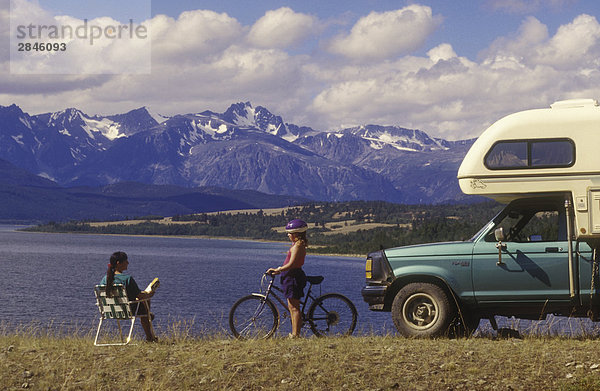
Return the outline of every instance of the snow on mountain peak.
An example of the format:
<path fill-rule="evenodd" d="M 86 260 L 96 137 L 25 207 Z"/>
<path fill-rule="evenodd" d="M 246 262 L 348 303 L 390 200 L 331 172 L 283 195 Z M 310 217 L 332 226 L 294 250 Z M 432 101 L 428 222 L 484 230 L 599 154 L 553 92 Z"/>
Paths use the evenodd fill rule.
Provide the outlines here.
<path fill-rule="evenodd" d="M 221 124 L 217 129 L 215 132 L 218 133 L 226 133 L 228 130 L 228 128 L 226 124 Z"/>
<path fill-rule="evenodd" d="M 250 102 L 232 104 L 223 115 L 224 120 L 231 123 L 235 125 L 246 127 L 252 127 L 256 126 L 255 115 L 256 117 L 256 111 L 252 106 Z"/>
<path fill-rule="evenodd" d="M 364 125 L 353 128 L 346 129 L 345 132 L 358 136 L 370 142 L 371 149 L 381 149 L 387 145 L 399 150 L 406 151 L 440 150 L 447 149 L 436 140 L 432 139 L 425 133 L 417 130 L 407 129 L 394 126 Z"/>
<path fill-rule="evenodd" d="M 69 108 L 58 112 L 51 113 L 47 121 L 48 125 L 55 126 L 59 133 L 65 136 L 72 136 L 72 132 L 69 131 L 73 126 L 80 126 L 91 139 L 95 139 L 96 135 L 100 133 L 111 140 L 124 136 L 118 132 L 121 125 L 107 118 L 99 117 L 95 117 L 91 118 L 81 111 L 74 108 Z"/>
<path fill-rule="evenodd" d="M 49 122 L 55 122 L 60 121 L 70 123 L 74 121 L 78 118 L 82 118 L 84 115 L 80 110 L 73 108 L 67 108 L 67 109 L 52 113 L 50 116 Z"/>
<path fill-rule="evenodd" d="M 121 124 L 118 123 L 107 118 L 95 119 L 87 117 L 82 117 L 84 124 L 82 127 L 90 137 L 94 138 L 93 133 L 95 132 L 99 132 L 111 141 L 118 138 L 127 136 L 120 132 Z"/>
<path fill-rule="evenodd" d="M 273 114 L 267 109 L 261 106 L 253 107 L 250 102 L 240 103 L 232 104 L 223 115 L 219 116 L 225 122 L 241 128 L 252 128 L 257 129 L 274 136 L 277 136 L 289 142 L 295 141 L 300 136 L 290 131 L 289 127 L 283 121 L 281 117 Z"/>
<path fill-rule="evenodd" d="M 27 118 L 23 117 L 20 116 L 19 119 L 20 122 L 27 127 L 27 128 L 32 129 L 32 127 L 31 123 Z"/>
<path fill-rule="evenodd" d="M 233 123 L 239 126 L 255 126 L 255 109 L 251 107 L 250 107 L 246 109 L 244 114 L 238 113 L 234 113 L 235 117 Z"/>
<path fill-rule="evenodd" d="M 149 107 L 148 106 L 144 106 L 143 109 L 145 109 L 148 114 L 159 124 L 163 123 L 164 122 L 170 118 L 170 117 L 160 114 Z"/>

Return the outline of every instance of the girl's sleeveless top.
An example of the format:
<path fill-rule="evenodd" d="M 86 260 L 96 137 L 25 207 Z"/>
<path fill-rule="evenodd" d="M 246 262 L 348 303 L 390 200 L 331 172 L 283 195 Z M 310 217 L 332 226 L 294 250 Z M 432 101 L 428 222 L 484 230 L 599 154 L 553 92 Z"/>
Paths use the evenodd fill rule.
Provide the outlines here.
<path fill-rule="evenodd" d="M 288 251 L 287 254 L 287 256 L 283 264 L 284 265 L 286 265 L 288 263 L 289 263 L 291 256 L 291 248 L 294 246 L 292 245 Z M 305 257 L 306 254 L 304 254 L 299 261 L 299 262 L 297 267 L 294 268 L 300 268 L 304 265 Z"/>

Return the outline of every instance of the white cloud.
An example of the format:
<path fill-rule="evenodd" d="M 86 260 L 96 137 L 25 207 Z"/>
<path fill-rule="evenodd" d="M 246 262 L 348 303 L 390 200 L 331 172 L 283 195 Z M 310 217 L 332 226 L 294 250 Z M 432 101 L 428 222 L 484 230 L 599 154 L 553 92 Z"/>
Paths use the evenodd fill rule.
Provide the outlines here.
<path fill-rule="evenodd" d="M 0 1 L 0 42 L 8 42 L 10 35 L 10 16 L 8 7 L 4 8 Z M 9 47 L 5 44 L 0 45 L 0 64 L 2 64 L 9 61 L 10 57 Z M 0 74 L 4 70 L 0 68 Z"/>
<path fill-rule="evenodd" d="M 10 72 L 14 74 L 107 74 L 124 73 L 137 74 L 150 72 L 150 39 L 147 26 L 141 23 L 126 25 L 108 17 L 101 17 L 88 20 L 75 18 L 68 16 L 53 16 L 36 3 L 23 0 L 12 0 L 10 12 Z M 42 49 L 35 46 L 42 45 Z"/>
<path fill-rule="evenodd" d="M 397 67 L 376 77 L 341 81 L 332 85 L 323 91 L 314 99 L 311 109 L 318 117 L 328 117 L 329 122 L 370 123 L 391 124 L 414 127 L 429 131 L 424 125 L 430 125 L 433 119 L 437 121 L 464 120 L 471 115 L 469 111 L 460 110 L 470 94 L 474 96 L 481 96 L 479 81 L 476 73 L 477 65 L 460 58 L 455 57 L 447 60 L 435 58 L 417 71 Z M 444 129 L 435 127 L 434 134 L 442 134 Z"/>
<path fill-rule="evenodd" d="M 511 55 L 526 56 L 530 54 L 532 48 L 545 42 L 549 39 L 549 33 L 547 27 L 534 17 L 530 16 L 523 21 L 518 31 L 512 37 L 501 37 L 496 39 L 484 53 L 485 56 L 504 55 L 508 54 Z"/>
<path fill-rule="evenodd" d="M 330 51 L 355 60 L 381 60 L 409 53 L 422 46 L 427 39 L 441 23 L 441 18 L 433 15 L 430 7 L 418 5 L 411 5 L 402 9 L 380 13 L 374 11 L 358 20 L 349 33 L 343 33 L 332 40 L 329 46 Z"/>
<path fill-rule="evenodd" d="M 248 35 L 248 41 L 255 46 L 269 48 L 278 48 L 282 49 L 288 47 L 293 46 L 298 44 L 311 35 L 315 33 L 318 27 L 317 18 L 313 16 L 295 12 L 291 9 L 287 7 L 283 7 L 276 10 L 267 11 L 252 27 Z"/>
<path fill-rule="evenodd" d="M 241 37 L 243 33 L 243 27 L 236 19 L 225 14 L 207 10 L 184 11 L 176 20 L 164 15 L 156 15 L 150 22 L 152 37 L 153 60 L 158 62 L 181 61 L 203 61 L 204 57 L 220 53 Z"/>
<path fill-rule="evenodd" d="M 457 55 L 453 49 L 452 46 L 446 43 L 447 44 L 442 44 L 428 51 L 427 54 L 430 60 L 434 62 L 441 60 L 448 60 L 452 58 L 457 57 Z"/>
<path fill-rule="evenodd" d="M 600 55 L 600 25 L 594 16 L 587 15 L 580 15 L 571 23 L 560 27 L 554 37 L 545 44 L 536 48 L 535 55 L 533 59 L 537 63 L 550 65 L 557 68 L 565 69 L 571 69 L 583 66 L 598 66 Z"/>
<path fill-rule="evenodd" d="M 436 135 L 452 139 L 477 136 L 492 122 L 511 112 L 536 107 L 546 107 L 555 100 L 577 97 L 599 98 L 600 93 L 600 26 L 594 16 L 580 15 L 571 22 L 560 27 L 554 35 L 550 35 L 546 26 L 533 17 L 526 18 L 516 34 L 498 39 L 483 54 L 480 62 L 473 62 L 456 54 L 449 44 L 441 44 L 427 51 L 428 58 L 403 57 L 401 61 L 353 66 L 354 72 L 343 67 L 313 100 L 310 110 L 322 123 L 383 123 L 419 128 Z"/>
<path fill-rule="evenodd" d="M 556 100 L 575 97 L 600 98 L 600 25 L 593 16 L 581 15 L 566 23 L 553 33 L 538 18 L 526 17 L 517 31 L 495 40 L 476 62 L 458 54 L 451 43 L 439 42 L 425 49 L 427 55 L 405 55 L 424 43 L 439 22 L 428 7 L 415 5 L 396 11 L 368 14 L 331 41 L 316 25 L 323 23 L 284 7 L 268 12 L 254 24 L 246 26 L 226 14 L 203 10 L 187 11 L 175 19 L 159 14 L 148 21 L 152 35 L 152 72 L 148 75 L 120 75 L 18 76 L 0 72 L 0 104 L 15 103 L 33 114 L 75 106 L 90 114 L 115 114 L 146 105 L 165 115 L 207 110 L 223 111 L 233 102 L 250 100 L 254 105 L 264 105 L 287 121 L 321 130 L 336 129 L 341 124 L 390 124 L 421 129 L 434 136 L 458 139 L 477 136 L 490 123 L 511 112 L 534 107 L 545 107 Z M 315 44 L 310 54 L 299 54 L 287 49 L 303 42 L 302 23 L 312 23 L 322 46 Z M 106 47 L 106 59 L 137 55 L 137 48 L 125 46 Z M 289 26 L 289 32 L 278 37 L 267 32 L 280 22 Z M 345 50 L 341 56 L 331 56 L 333 49 Z M 85 62 L 90 60 L 81 55 L 71 60 Z"/>
<path fill-rule="evenodd" d="M 521 63 L 529 66 L 542 65 L 547 65 L 553 68 L 567 70 L 583 67 L 593 67 L 598 65 L 598 58 L 600 58 L 600 25 L 595 17 L 583 14 L 577 17 L 571 22 L 560 27 L 554 36 L 549 35 L 547 27 L 534 17 L 528 17 L 521 25 L 516 35 L 511 37 L 500 37 L 483 53 L 488 60 L 510 57 L 518 58 Z"/>

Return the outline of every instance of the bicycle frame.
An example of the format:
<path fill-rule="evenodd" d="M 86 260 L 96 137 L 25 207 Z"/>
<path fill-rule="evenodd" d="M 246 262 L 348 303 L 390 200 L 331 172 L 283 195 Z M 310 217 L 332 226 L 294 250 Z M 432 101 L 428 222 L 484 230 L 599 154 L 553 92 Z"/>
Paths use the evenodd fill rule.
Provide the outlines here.
<path fill-rule="evenodd" d="M 275 333 L 280 324 L 281 316 L 285 317 L 289 316 L 290 312 L 285 299 L 280 294 L 284 293 L 283 289 L 275 283 L 274 275 L 263 274 L 260 293 L 252 293 L 237 300 L 233 305 L 229 314 L 229 325 L 234 335 L 239 338 L 268 338 Z M 313 285 L 320 285 L 323 280 L 323 276 L 308 276 L 306 281 L 309 285 L 304 299 L 300 301 L 300 311 L 302 315 L 303 327 L 309 328 L 316 336 L 337 335 L 350 335 L 356 326 L 357 314 L 356 309 L 348 298 L 338 293 L 331 293 L 321 294 L 320 291 L 313 294 Z M 287 312 L 281 312 L 277 306 L 277 301 Z M 267 283 L 266 277 L 272 278 Z"/>
<path fill-rule="evenodd" d="M 259 294 L 253 293 L 253 295 L 258 296 L 265 297 L 266 300 L 271 296 L 275 298 L 288 314 L 290 313 L 287 303 L 287 301 L 285 301 L 277 295 L 277 291 L 283 294 L 283 290 L 279 286 L 275 285 L 275 276 L 266 274 L 265 275 L 270 277 L 271 279 L 264 294 Z M 305 309 L 310 300 L 315 301 L 316 298 L 312 294 L 312 290 L 313 284 L 309 282 L 309 286 L 304 298 L 300 300 L 302 317 L 303 320 L 306 320 L 306 316 Z"/>

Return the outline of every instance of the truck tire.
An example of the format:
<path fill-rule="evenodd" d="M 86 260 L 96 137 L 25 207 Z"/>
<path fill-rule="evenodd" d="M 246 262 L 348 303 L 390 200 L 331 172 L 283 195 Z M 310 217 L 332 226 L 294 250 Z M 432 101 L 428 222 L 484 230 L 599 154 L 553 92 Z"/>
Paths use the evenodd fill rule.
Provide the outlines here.
<path fill-rule="evenodd" d="M 450 327 L 457 314 L 456 308 L 449 299 L 445 291 L 436 285 L 429 283 L 410 283 L 405 286 L 399 291 L 394 299 L 392 306 L 392 317 L 395 325 L 399 333 L 405 337 L 418 338 L 432 338 L 445 336 L 449 335 Z"/>

